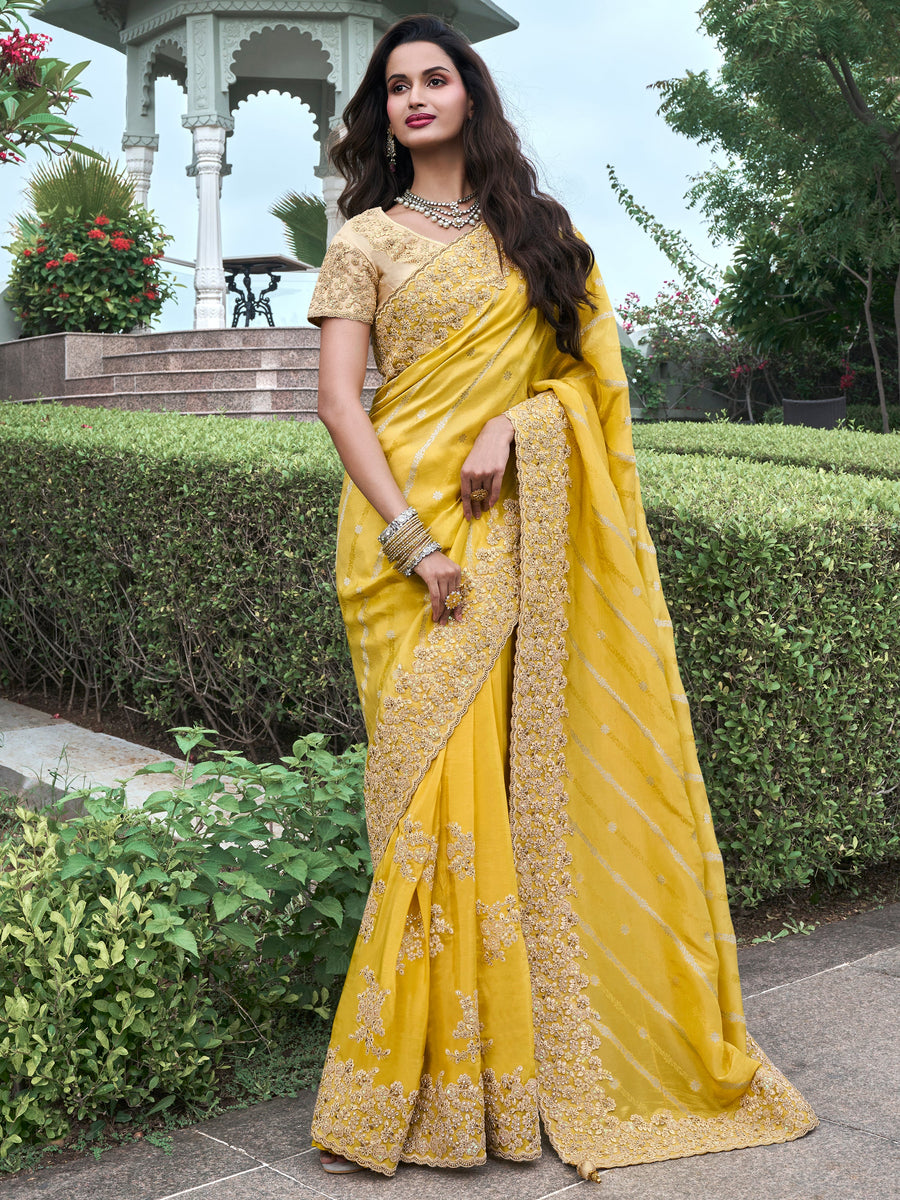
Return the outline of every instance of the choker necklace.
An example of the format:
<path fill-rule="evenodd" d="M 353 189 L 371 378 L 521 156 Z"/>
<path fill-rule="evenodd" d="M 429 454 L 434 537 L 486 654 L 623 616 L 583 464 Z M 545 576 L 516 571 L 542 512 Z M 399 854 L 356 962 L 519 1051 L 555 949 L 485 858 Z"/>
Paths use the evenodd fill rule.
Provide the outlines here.
<path fill-rule="evenodd" d="M 445 202 L 427 200 L 414 194 L 408 189 L 401 195 L 396 197 L 396 202 L 413 211 L 421 213 L 443 228 L 463 229 L 466 225 L 476 226 L 480 220 L 480 207 L 476 191 L 458 200 Z"/>

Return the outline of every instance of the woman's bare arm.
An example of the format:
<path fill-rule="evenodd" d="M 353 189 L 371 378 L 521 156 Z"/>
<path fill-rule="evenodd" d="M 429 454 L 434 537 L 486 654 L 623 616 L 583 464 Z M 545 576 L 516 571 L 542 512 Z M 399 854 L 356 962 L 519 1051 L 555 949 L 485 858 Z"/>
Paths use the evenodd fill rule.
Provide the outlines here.
<path fill-rule="evenodd" d="M 318 392 L 318 415 L 327 428 L 349 476 L 387 524 L 409 506 L 390 469 L 373 427 L 360 402 L 364 385 L 371 327 L 360 321 L 328 318 L 322 321 Z"/>
<path fill-rule="evenodd" d="M 348 475 L 364 496 L 387 523 L 407 508 L 407 502 L 394 478 L 370 420 L 359 402 L 364 384 L 371 328 L 363 322 L 328 317 L 322 323 L 319 373 L 318 414 L 328 430 Z M 459 566 L 442 553 L 436 552 L 427 556 L 414 570 L 428 586 L 434 621 L 445 624 L 448 616 L 444 602 L 445 596 L 459 587 L 461 575 Z"/>

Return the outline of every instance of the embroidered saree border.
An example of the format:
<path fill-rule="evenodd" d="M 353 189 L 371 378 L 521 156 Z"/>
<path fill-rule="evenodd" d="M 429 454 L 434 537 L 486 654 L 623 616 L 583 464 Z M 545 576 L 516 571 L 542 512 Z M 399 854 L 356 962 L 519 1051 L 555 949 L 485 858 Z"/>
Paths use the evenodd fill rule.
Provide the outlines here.
<path fill-rule="evenodd" d="M 435 756 L 445 744 L 492 669 L 516 623 L 518 612 L 518 527 L 516 502 L 506 501 L 503 522 L 491 522 L 486 546 L 475 552 L 475 565 L 469 569 L 463 620 L 435 626 L 415 649 L 412 663 L 395 671 L 395 694 L 385 697 L 367 758 L 364 782 L 366 816 L 373 865 L 378 865 L 394 829 Z"/>
<path fill-rule="evenodd" d="M 351 1059 L 341 1060 L 331 1048 L 327 1056 L 320 1086 L 322 1116 L 316 1134 L 316 1143 L 336 1154 L 344 1154 L 349 1146 L 369 1145 L 368 1152 L 354 1151 L 354 1161 L 387 1177 L 395 1175 L 397 1161 L 451 1169 L 484 1165 L 488 1152 L 494 1157 L 517 1162 L 534 1161 L 542 1156 L 536 1117 L 533 1129 L 522 1116 L 534 1107 L 537 1079 L 521 1080 L 521 1069 L 499 1076 L 491 1069 L 482 1070 L 474 1079 L 465 1072 L 452 1084 L 445 1083 L 442 1076 L 423 1075 L 419 1088 L 406 1094 L 399 1080 L 388 1084 L 376 1084 L 377 1069 L 358 1068 Z M 405 1135 L 405 1145 L 398 1142 L 398 1131 Z"/>
<path fill-rule="evenodd" d="M 684 1115 L 661 1109 L 649 1116 L 615 1117 L 614 1078 L 602 1065 L 600 1033 L 610 1036 L 587 997 L 589 957 L 580 938 L 568 840 L 575 832 L 570 818 L 566 761 L 566 705 L 568 536 L 569 430 L 562 406 L 551 391 L 508 410 L 515 428 L 520 510 L 521 601 L 517 637 L 511 754 L 510 811 L 523 929 L 530 960 L 541 1115 L 551 1141 L 560 1158 L 577 1166 L 582 1178 L 597 1178 L 599 1169 L 792 1140 L 814 1128 L 818 1121 L 807 1103 L 748 1037 L 748 1055 L 760 1064 L 738 1106 L 715 1115 Z"/>

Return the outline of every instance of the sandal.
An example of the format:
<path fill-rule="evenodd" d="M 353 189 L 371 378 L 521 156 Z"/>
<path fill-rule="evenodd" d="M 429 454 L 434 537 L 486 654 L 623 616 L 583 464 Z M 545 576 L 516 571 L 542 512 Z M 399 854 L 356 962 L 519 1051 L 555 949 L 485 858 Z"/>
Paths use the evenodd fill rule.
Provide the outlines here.
<path fill-rule="evenodd" d="M 320 1162 L 323 1169 L 326 1173 L 338 1175 L 354 1173 L 362 1171 L 364 1167 L 345 1158 L 344 1156 L 333 1154 L 327 1151 L 320 1151 Z M 325 1154 L 331 1154 L 332 1161 L 326 1162 L 321 1156 Z"/>

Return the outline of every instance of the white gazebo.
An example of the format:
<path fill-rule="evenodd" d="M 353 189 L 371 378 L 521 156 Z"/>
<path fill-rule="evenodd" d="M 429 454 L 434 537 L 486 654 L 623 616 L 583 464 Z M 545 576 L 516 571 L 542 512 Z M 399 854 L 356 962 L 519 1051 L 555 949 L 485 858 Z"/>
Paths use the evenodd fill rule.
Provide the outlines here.
<path fill-rule="evenodd" d="M 231 172 L 224 158 L 226 136 L 233 130 L 236 105 L 259 91 L 276 89 L 301 99 L 314 114 L 321 157 L 316 173 L 321 178 L 331 237 L 341 223 L 336 205 L 343 182 L 330 171 L 325 152 L 329 136 L 361 78 L 377 38 L 395 19 L 417 12 L 430 12 L 449 20 L 474 42 L 517 28 L 517 22 L 490 0 L 256 0 L 49 0 L 37 14 L 42 20 L 126 53 L 127 83 L 125 129 L 122 145 L 141 203 L 147 200 L 159 135 L 156 129 L 154 95 L 156 78 L 171 77 L 187 92 L 182 124 L 193 133 L 193 161 L 186 169 L 197 181 L 198 213 L 194 324 L 198 330 L 225 327 L 225 276 L 222 264 L 220 201 L 222 176 Z"/>

